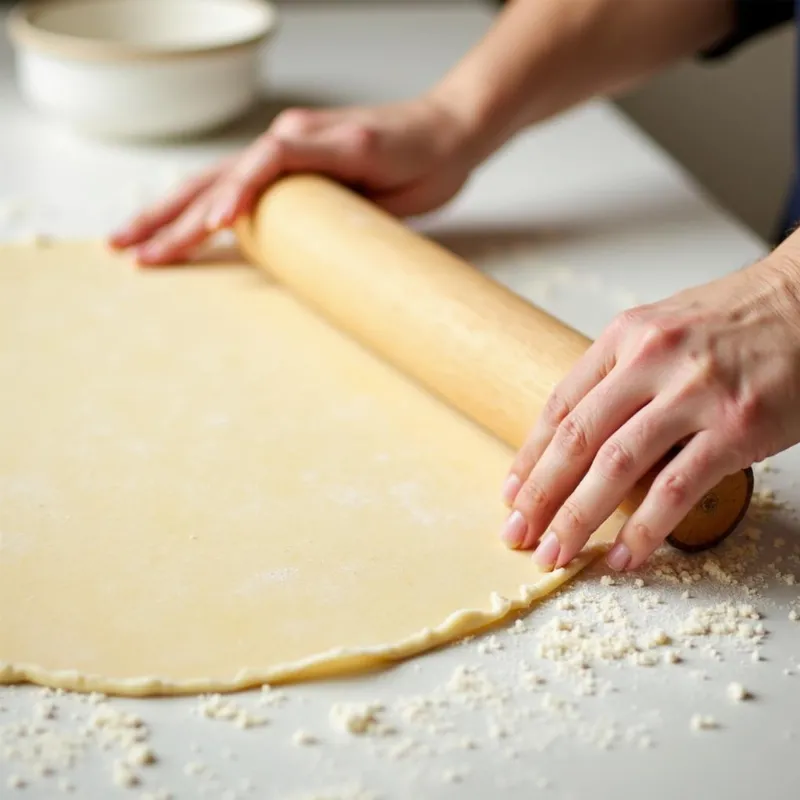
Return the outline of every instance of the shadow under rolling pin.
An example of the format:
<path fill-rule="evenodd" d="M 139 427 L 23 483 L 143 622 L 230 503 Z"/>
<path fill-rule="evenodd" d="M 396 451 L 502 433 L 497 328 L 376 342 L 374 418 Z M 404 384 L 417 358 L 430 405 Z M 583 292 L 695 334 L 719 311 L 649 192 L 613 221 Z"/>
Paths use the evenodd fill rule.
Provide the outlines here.
<path fill-rule="evenodd" d="M 259 200 L 251 216 L 238 221 L 238 238 L 245 255 L 324 317 L 515 449 L 520 447 L 556 385 L 592 344 L 590 340 L 476 269 L 357 194 L 322 176 L 293 174 L 278 181 Z M 753 493 L 753 473 L 749 468 L 730 475 L 708 492 L 667 539 L 673 546 L 686 551 L 706 550 L 726 538 L 744 517 Z M 664 460 L 638 483 L 620 508 L 629 515 L 642 500 Z"/>

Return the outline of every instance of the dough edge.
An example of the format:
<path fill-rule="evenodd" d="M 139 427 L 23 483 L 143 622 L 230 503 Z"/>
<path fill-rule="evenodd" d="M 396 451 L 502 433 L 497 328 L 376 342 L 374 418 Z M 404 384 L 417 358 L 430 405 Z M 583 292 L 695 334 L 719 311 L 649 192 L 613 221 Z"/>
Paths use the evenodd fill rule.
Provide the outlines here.
<path fill-rule="evenodd" d="M 13 664 L 0 661 L 0 685 L 27 683 L 81 693 L 98 692 L 112 696 L 139 697 L 198 695 L 209 693 L 231 693 L 257 688 L 265 684 L 277 685 L 360 673 L 382 666 L 386 667 L 446 644 L 451 644 L 502 621 L 515 612 L 530 609 L 535 602 L 543 598 L 567 582 L 596 560 L 610 548 L 609 542 L 588 544 L 569 565 L 541 576 L 535 583 L 520 585 L 517 598 L 511 599 L 492 592 L 489 610 L 473 609 L 460 609 L 452 613 L 440 624 L 432 628 L 425 628 L 396 643 L 350 648 L 336 648 L 295 661 L 262 669 L 244 668 L 228 679 L 200 678 L 182 681 L 169 680 L 153 676 L 138 678 L 114 678 L 68 670 L 50 671 L 33 664 Z"/>

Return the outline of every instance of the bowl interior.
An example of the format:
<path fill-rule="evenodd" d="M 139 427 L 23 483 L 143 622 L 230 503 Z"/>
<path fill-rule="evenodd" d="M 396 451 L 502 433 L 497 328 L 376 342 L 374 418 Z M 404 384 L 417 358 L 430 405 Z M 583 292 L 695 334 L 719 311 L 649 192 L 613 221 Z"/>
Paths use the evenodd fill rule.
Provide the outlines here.
<path fill-rule="evenodd" d="M 196 49 L 231 45 L 256 39 L 269 33 L 274 23 L 274 11 L 270 5 L 259 0 L 61 0 L 57 2 L 33 3 L 26 20 L 34 28 L 46 34 L 152 50 Z"/>

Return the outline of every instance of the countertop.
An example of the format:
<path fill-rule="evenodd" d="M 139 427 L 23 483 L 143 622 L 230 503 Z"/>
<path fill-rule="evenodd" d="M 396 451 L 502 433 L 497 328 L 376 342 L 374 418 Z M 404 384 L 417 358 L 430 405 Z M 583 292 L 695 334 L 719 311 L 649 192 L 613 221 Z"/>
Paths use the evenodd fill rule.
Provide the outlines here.
<path fill-rule="evenodd" d="M 800 457 L 795 449 L 772 460 L 773 471 L 758 470 L 758 488 L 772 487 L 786 508 L 763 513 L 719 553 L 677 561 L 673 552 L 664 552 L 649 571 L 610 584 L 599 566 L 534 611 L 520 626 L 420 657 L 378 675 L 233 696 L 233 702 L 269 717 L 266 725 L 242 730 L 229 721 L 202 718 L 197 698 L 100 703 L 140 715 L 158 763 L 137 769 L 139 785 L 122 789 L 113 783 L 113 761 L 123 755 L 113 742 L 104 750 L 96 733 L 81 732 L 97 707 L 82 697 L 45 695 L 35 687 L 0 687 L 0 797 L 144 797 L 162 787 L 177 798 L 484 798 L 489 796 L 575 798 L 779 798 L 796 796 L 800 780 L 797 746 L 800 729 L 800 624 L 789 619 L 800 598 L 790 575 L 800 571 L 800 535 L 793 516 Z M 583 332 L 596 337 L 618 310 L 727 273 L 764 255 L 765 245 L 706 196 L 684 171 L 608 103 L 596 100 L 520 136 L 489 161 L 449 208 L 412 223 Z M 0 239 L 34 236 L 98 236 L 189 173 L 249 141 L 281 103 L 377 101 L 408 96 L 431 83 L 482 35 L 491 19 L 491 9 L 477 5 L 336 6 L 282 7 L 283 27 L 264 61 L 271 102 L 234 128 L 199 142 L 143 147 L 84 141 L 32 114 L 16 98 L 9 45 L 0 39 Z M 354 736 L 333 731 L 327 717 L 332 703 L 380 701 L 397 732 L 384 737 Z M 629 635 L 639 641 L 659 637 L 662 630 L 672 643 L 647 650 L 658 664 L 635 656 L 609 660 L 609 652 Z M 74 750 L 72 766 L 56 765 L 53 774 L 40 775 L 35 768 L 54 751 Z M 730 682 L 740 683 L 753 696 L 739 702 L 728 696 Z M 694 714 L 713 716 L 717 728 L 692 730 Z M 315 745 L 291 741 L 300 728 L 319 738 Z M 711 614 L 717 633 L 690 635 L 692 627 L 708 625 Z M 471 688 L 451 678 L 463 666 L 471 677 Z M 741 585 L 760 574 L 753 597 Z M 27 785 L 14 790 L 14 775 Z"/>

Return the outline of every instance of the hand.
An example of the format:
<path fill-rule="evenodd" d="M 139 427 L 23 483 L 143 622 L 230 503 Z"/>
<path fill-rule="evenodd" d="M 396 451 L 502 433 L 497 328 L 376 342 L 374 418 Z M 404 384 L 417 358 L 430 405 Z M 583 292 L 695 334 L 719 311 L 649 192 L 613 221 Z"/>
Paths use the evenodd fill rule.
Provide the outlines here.
<path fill-rule="evenodd" d="M 622 528 L 606 560 L 616 570 L 635 569 L 648 558 L 707 491 L 728 475 L 800 442 L 800 270 L 775 252 L 767 260 L 708 284 L 682 292 L 669 299 L 622 313 L 600 336 L 552 394 L 536 426 L 516 458 L 504 488 L 505 501 L 513 508 L 502 536 L 511 547 L 536 548 L 535 559 L 546 568 L 565 566 L 580 550 L 594 530 L 615 510 L 639 479 L 676 445 L 684 444 L 678 455 L 659 472 L 642 503 Z"/>
<path fill-rule="evenodd" d="M 461 189 L 475 163 L 468 156 L 471 130 L 455 109 L 438 97 L 428 96 L 411 102 L 380 107 L 321 110 L 289 109 L 278 116 L 270 128 L 240 155 L 187 183 L 174 195 L 141 214 L 111 237 L 111 245 L 117 248 L 135 247 L 140 264 L 169 264 L 186 257 L 213 232 L 231 225 L 239 216 L 248 213 L 262 191 L 282 174 L 300 171 L 323 173 L 363 191 L 370 199 L 399 217 L 430 211 L 444 204 Z"/>

